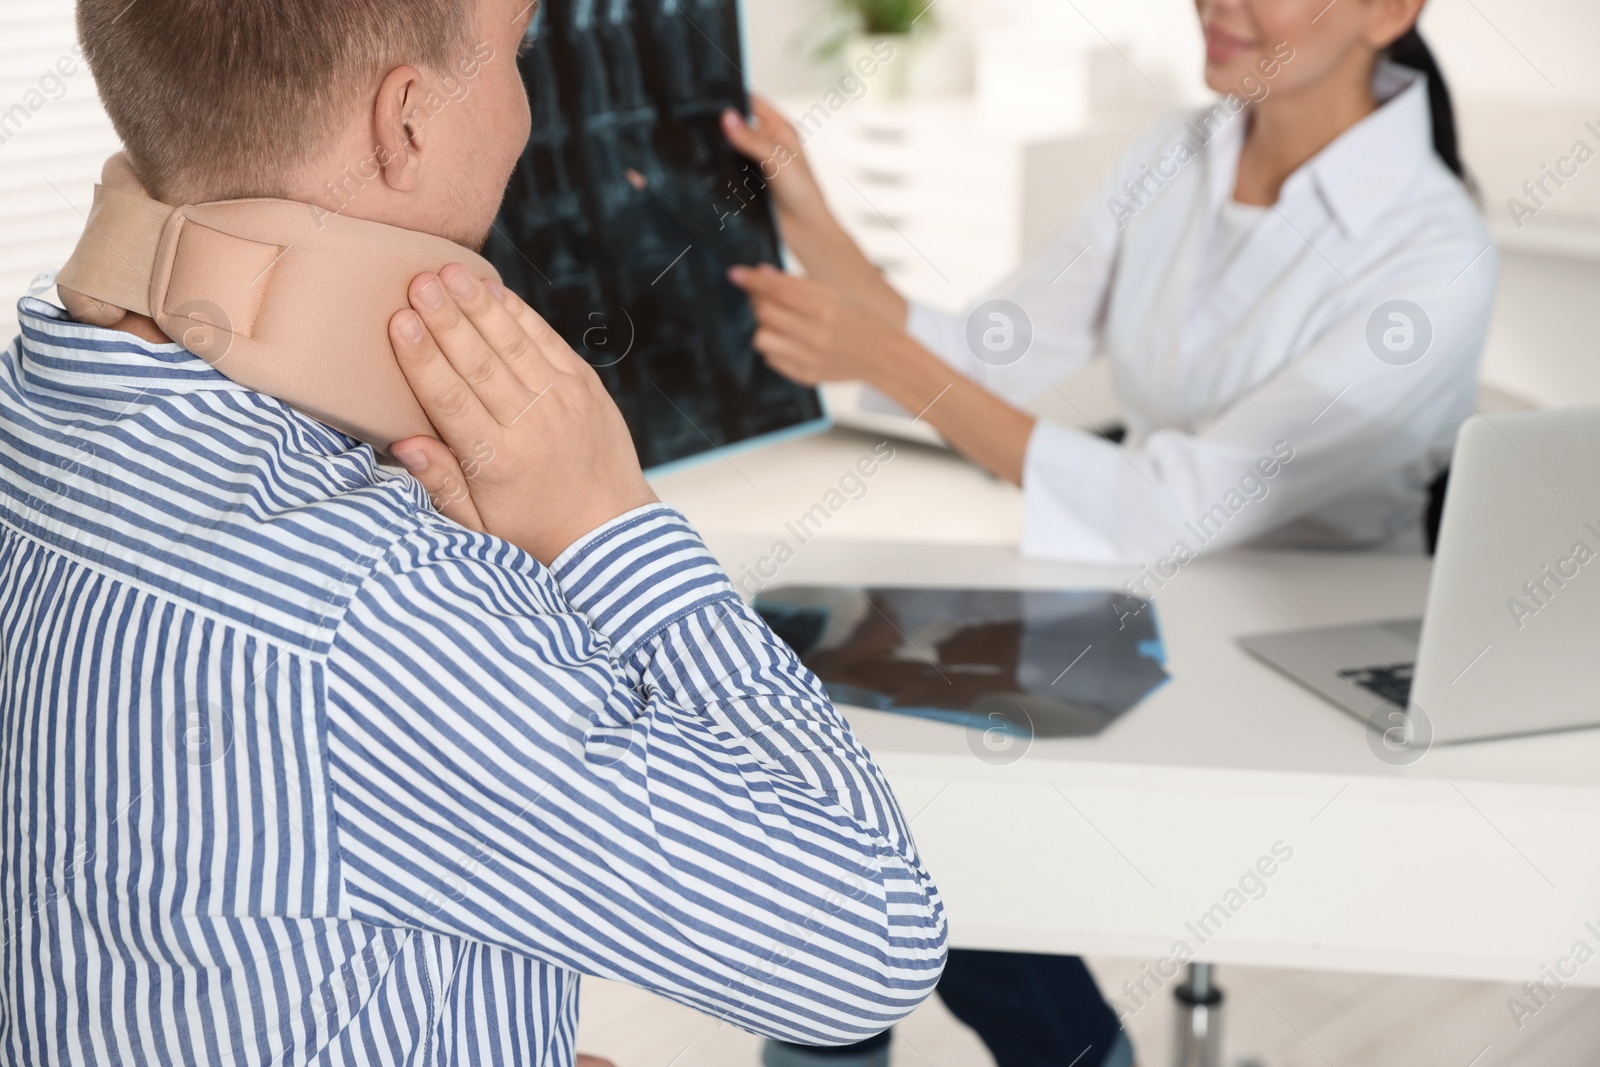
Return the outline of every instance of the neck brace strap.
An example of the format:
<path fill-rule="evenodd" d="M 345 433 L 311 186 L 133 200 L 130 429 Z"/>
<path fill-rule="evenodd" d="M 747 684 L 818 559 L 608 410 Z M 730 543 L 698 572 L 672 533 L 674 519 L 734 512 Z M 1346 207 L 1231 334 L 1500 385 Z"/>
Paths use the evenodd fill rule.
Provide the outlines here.
<path fill-rule="evenodd" d="M 415 275 L 458 261 L 480 278 L 499 278 L 491 264 L 466 248 L 439 237 L 325 213 L 307 204 L 275 199 L 252 199 L 172 207 L 149 198 L 120 157 L 112 158 L 96 190 L 85 233 L 56 280 L 70 313 L 90 325 L 113 326 L 129 312 L 151 317 L 161 331 L 238 384 L 273 397 L 384 452 L 392 442 L 416 434 L 435 434 L 396 362 L 388 338 L 388 319 L 407 304 L 407 289 Z"/>

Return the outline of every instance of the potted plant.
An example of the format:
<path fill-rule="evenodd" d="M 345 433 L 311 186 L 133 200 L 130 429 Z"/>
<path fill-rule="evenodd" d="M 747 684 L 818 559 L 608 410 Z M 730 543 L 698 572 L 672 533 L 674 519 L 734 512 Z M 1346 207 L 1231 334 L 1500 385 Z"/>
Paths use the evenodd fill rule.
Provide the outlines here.
<path fill-rule="evenodd" d="M 931 29 L 934 19 L 930 9 L 937 0 L 827 0 L 843 25 L 818 51 L 824 59 L 842 59 L 847 70 L 859 73 L 874 70 L 870 84 L 885 97 L 896 98 L 903 96 L 909 83 L 914 36 Z"/>

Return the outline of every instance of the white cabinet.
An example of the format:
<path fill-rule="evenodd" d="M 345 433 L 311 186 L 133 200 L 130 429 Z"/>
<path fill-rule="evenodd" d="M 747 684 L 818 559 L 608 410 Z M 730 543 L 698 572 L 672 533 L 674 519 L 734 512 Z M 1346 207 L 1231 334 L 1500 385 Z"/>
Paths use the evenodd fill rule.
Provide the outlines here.
<path fill-rule="evenodd" d="M 815 101 L 788 98 L 777 103 L 789 116 L 812 115 L 804 127 L 806 152 L 836 215 L 869 256 L 908 297 L 937 306 L 956 309 L 980 298 L 1027 254 L 1074 215 L 1149 117 L 1128 121 L 1104 120 L 1070 129 L 987 120 L 970 99 L 924 100 L 883 103 L 868 97 L 816 122 Z"/>

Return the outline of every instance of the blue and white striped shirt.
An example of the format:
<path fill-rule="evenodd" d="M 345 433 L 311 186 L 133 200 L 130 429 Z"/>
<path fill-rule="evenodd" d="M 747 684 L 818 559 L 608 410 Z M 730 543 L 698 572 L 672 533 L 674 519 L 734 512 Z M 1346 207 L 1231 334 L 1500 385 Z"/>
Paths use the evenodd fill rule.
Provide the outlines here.
<path fill-rule="evenodd" d="M 20 336 L 0 360 L 0 893 L 6 932 L 0 952 L 0 1061 L 19 1064 L 564 1064 L 572 1061 L 579 973 L 640 985 L 761 1034 L 818 1044 L 856 1040 L 892 1025 L 932 991 L 945 957 L 945 914 L 888 786 L 814 678 L 739 598 L 687 522 L 667 507 L 641 508 L 587 537 L 547 569 L 508 543 L 462 529 L 437 514 L 416 482 L 377 468 L 371 450 L 272 399 L 238 386 L 183 349 L 73 323 L 51 304 L 23 299 Z"/>

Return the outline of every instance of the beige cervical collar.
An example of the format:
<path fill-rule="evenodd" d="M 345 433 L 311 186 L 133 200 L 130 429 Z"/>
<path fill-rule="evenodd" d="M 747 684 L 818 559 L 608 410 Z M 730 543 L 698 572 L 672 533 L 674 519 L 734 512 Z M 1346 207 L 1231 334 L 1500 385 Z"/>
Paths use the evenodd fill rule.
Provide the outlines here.
<path fill-rule="evenodd" d="M 407 304 L 407 289 L 414 276 L 458 261 L 480 278 L 499 278 L 494 268 L 477 254 L 443 238 L 323 212 L 304 203 L 272 199 L 250 199 L 173 207 L 150 199 L 122 155 L 107 161 L 81 241 L 56 280 L 68 311 L 81 323 L 115 327 L 129 312 L 151 317 L 167 336 L 197 354 L 234 382 L 266 394 L 384 451 L 397 439 L 434 432 L 396 362 L 388 338 L 388 321 Z"/>

